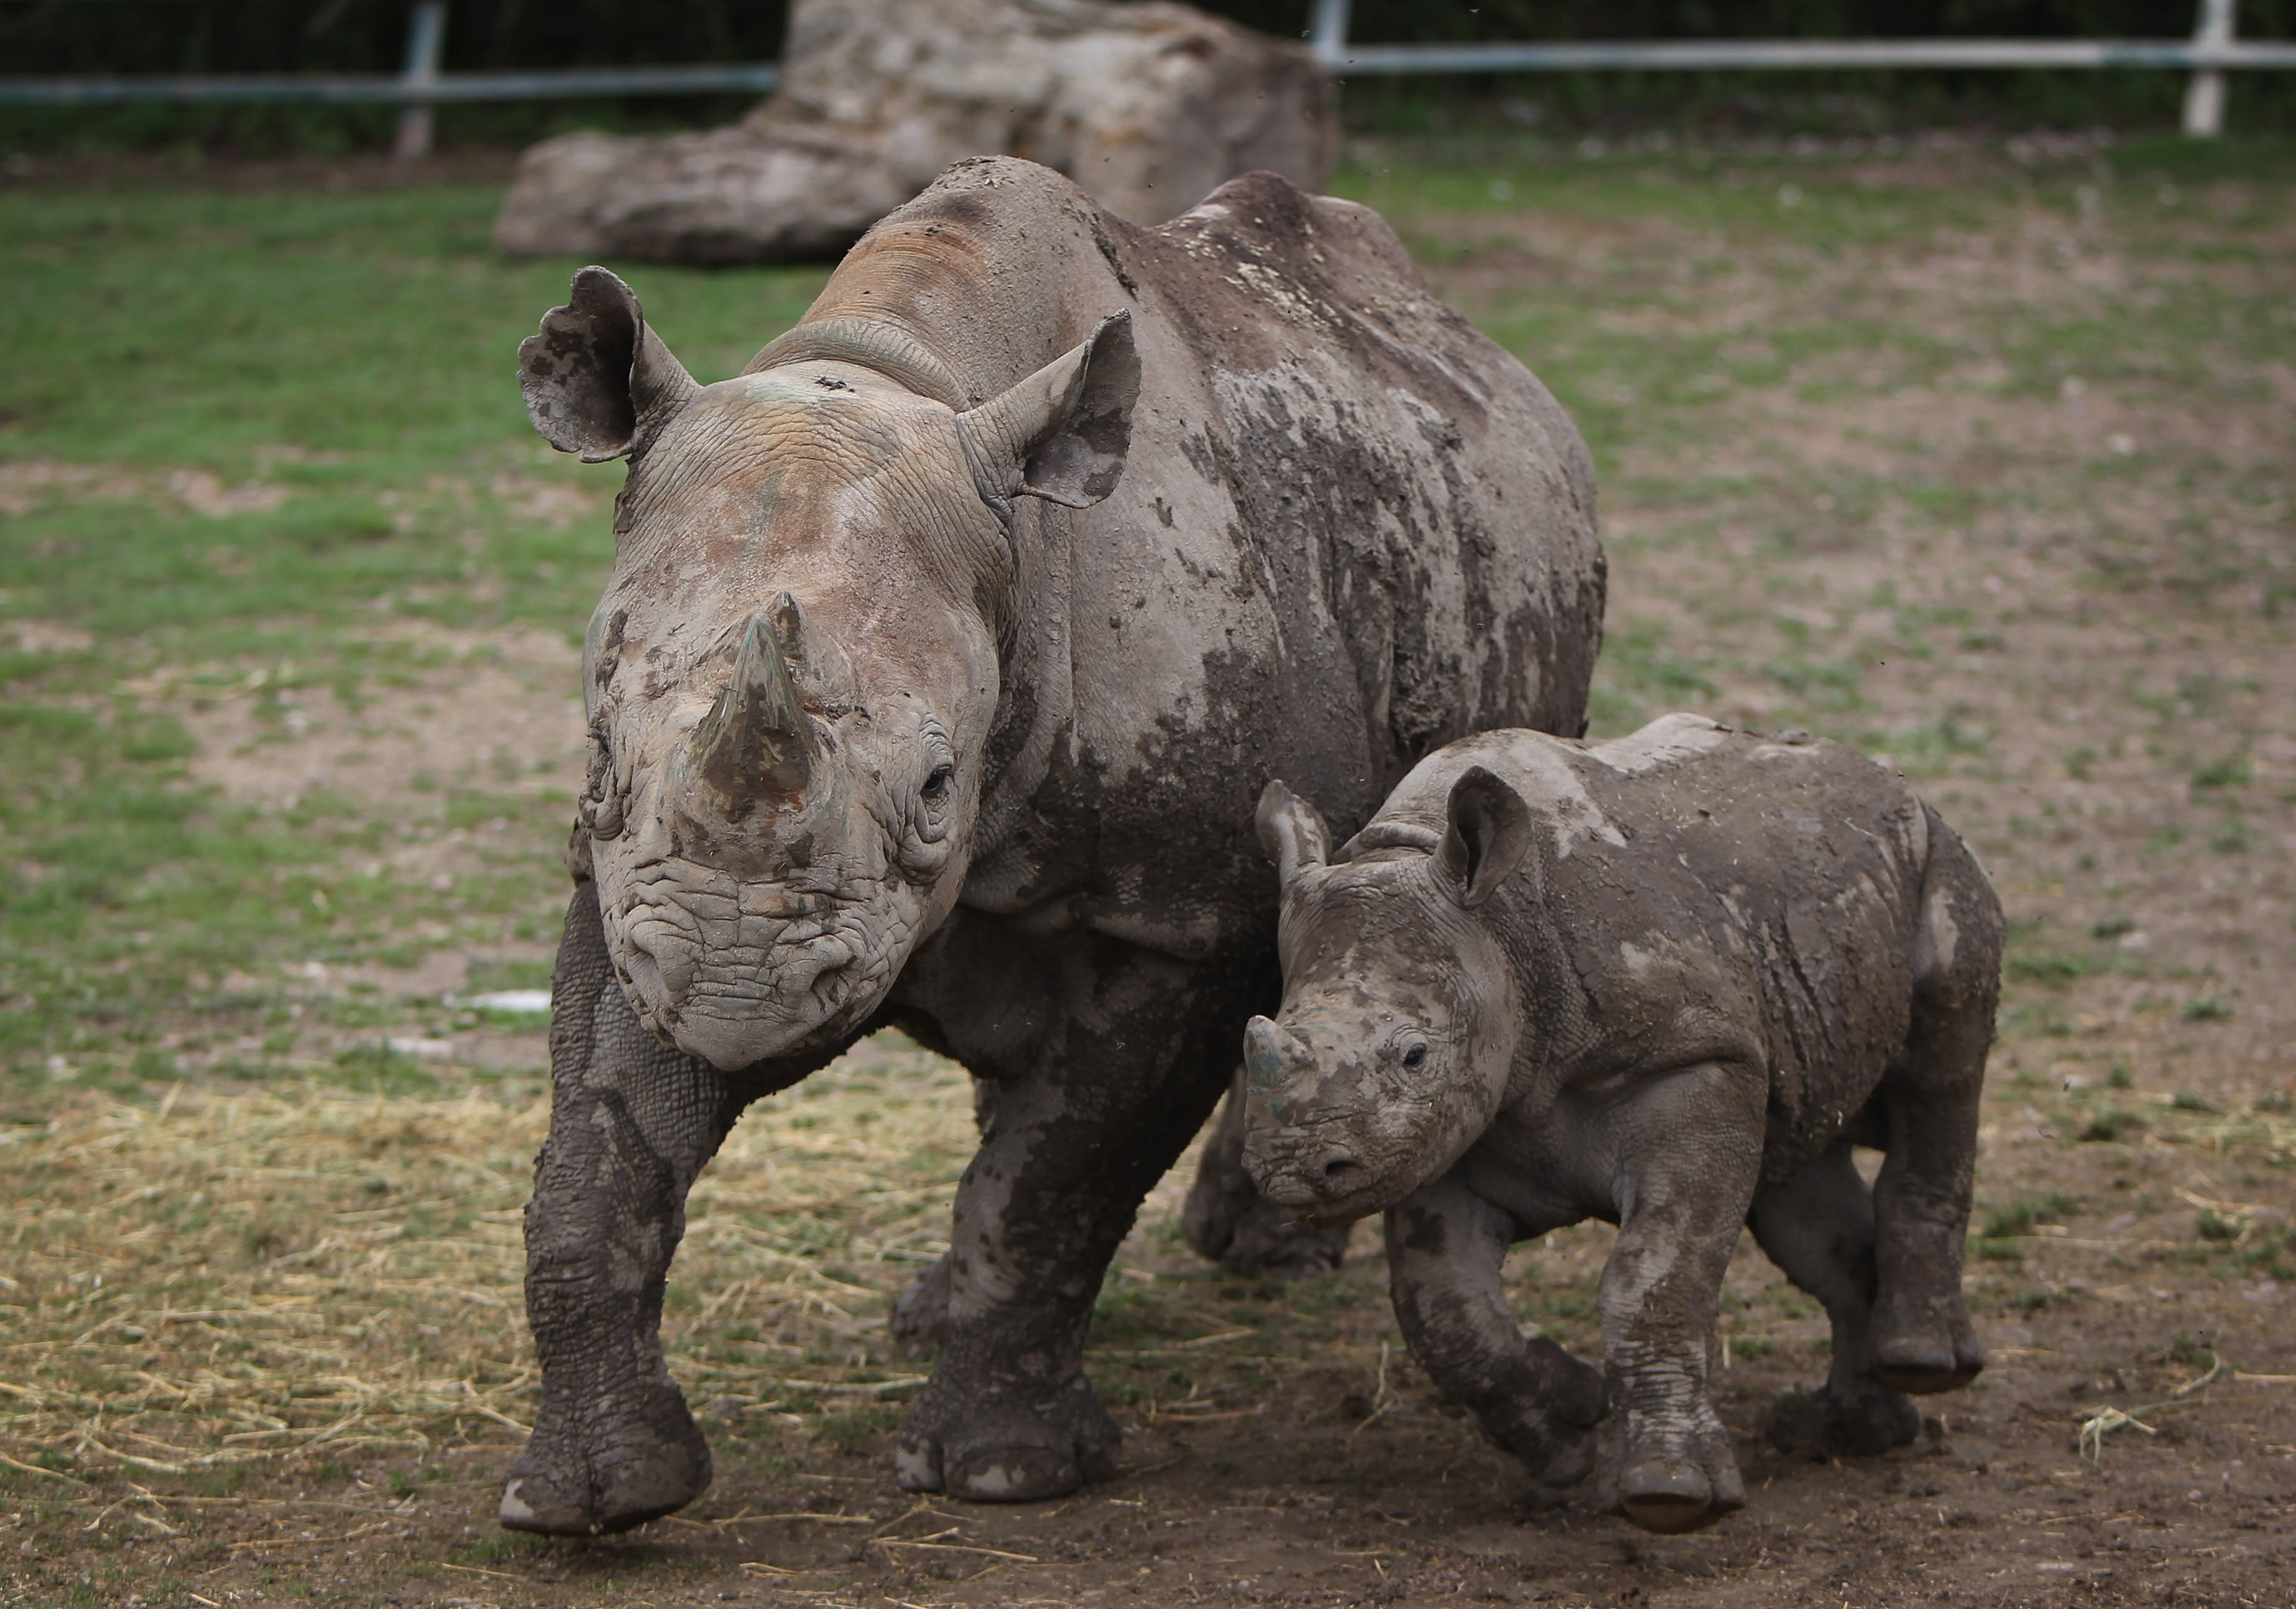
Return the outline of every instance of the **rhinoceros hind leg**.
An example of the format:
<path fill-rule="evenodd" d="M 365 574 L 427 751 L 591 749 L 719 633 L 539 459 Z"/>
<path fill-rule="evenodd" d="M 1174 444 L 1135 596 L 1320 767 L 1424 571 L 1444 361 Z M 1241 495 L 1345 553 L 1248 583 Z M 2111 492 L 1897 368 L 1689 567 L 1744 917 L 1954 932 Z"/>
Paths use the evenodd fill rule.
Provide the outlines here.
<path fill-rule="evenodd" d="M 1830 1149 L 1786 1182 L 1760 1192 L 1749 1212 L 1749 1225 L 1767 1255 L 1799 1286 L 1824 1302 L 1833 1324 L 1832 1363 L 1826 1385 L 1814 1393 L 1792 1393 L 1780 1401 L 1771 1415 L 1767 1433 L 1781 1449 L 1816 1456 L 1871 1456 L 1904 1445 L 1919 1434 L 1919 1413 L 1901 1391 L 1874 1379 L 1873 1329 L 1876 1274 L 1874 1212 L 1871 1194 L 1856 1168 L 1851 1146 L 1846 1141 Z"/>
<path fill-rule="evenodd" d="M 1183 1228 L 1188 1244 L 1198 1254 L 1238 1275 L 1286 1280 L 1331 1271 L 1343 1261 L 1350 1228 L 1316 1228 L 1293 1222 L 1285 1211 L 1259 1194 L 1242 1163 L 1245 1137 L 1244 1110 L 1234 1082 L 1206 1140 L 1183 1214 Z"/>
<path fill-rule="evenodd" d="M 1941 930 L 1923 948 L 1936 957 L 1918 983 L 1905 1053 L 1885 1080 L 1879 1096 L 1886 1117 L 1889 1152 L 1875 1185 L 1878 1279 L 1874 1326 L 1874 1376 L 1897 1390 L 1923 1394 L 1956 1389 L 1972 1382 L 1984 1367 L 1984 1353 L 1962 1299 L 1962 1258 L 1971 1204 L 1980 1098 L 1997 1006 L 2000 960 L 1999 909 L 1973 860 L 1941 826 L 1934 825 L 1923 920 Z"/>

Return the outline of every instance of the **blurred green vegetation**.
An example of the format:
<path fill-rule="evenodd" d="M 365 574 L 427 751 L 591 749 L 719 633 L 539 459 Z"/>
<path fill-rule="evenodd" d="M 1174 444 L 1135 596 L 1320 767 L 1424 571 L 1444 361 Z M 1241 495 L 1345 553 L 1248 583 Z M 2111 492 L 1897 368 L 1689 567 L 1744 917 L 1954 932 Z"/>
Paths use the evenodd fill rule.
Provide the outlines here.
<path fill-rule="evenodd" d="M 2163 70 L 1926 71 L 1520 74 L 1356 78 L 1341 101 L 1351 129 L 1393 134 L 1456 131 L 1493 125 L 1578 135 L 1664 128 L 1685 134 L 1869 135 L 1944 125 L 2166 130 L 2177 123 L 2185 75 Z M 1988 37 L 2185 38 L 2194 29 L 2194 0 L 1831 0 L 1823 5 L 1770 0 L 1721 6 L 1706 0 L 1644 0 L 1624 5 L 1584 0 L 1356 0 L 1349 36 L 1361 42 L 1556 41 L 1601 39 Z M 275 0 L 23 0 L 0 9 L 0 57 L 24 74 L 397 72 L 404 58 L 408 0 L 335 0 L 312 8 Z M 450 10 L 444 59 L 447 70 L 774 60 L 783 53 L 786 0 L 648 7 L 592 0 L 536 8 L 515 0 L 458 0 Z M 0 151 L 83 156 L 126 150 L 326 157 L 388 147 L 396 114 L 390 107 L 298 105 L 143 106 L 0 109 Z M 447 147 L 518 145 L 577 127 L 636 131 L 709 126 L 738 118 L 750 101 L 734 96 L 648 97 L 444 106 L 437 115 Z M 2229 127 L 2250 133 L 2296 128 L 2296 86 L 2285 71 L 2234 74 L 2228 105 Z M 1306 32 L 1312 0 L 1208 0 L 1203 8 L 1281 37 Z M 2296 37 L 2296 0 L 2244 0 L 2237 23 L 2245 39 Z"/>
<path fill-rule="evenodd" d="M 286 956 L 328 965 L 411 960 L 410 927 L 549 939 L 562 876 L 551 863 L 563 808 L 513 792 L 438 793 L 419 802 L 311 797 L 274 812 L 228 802 L 190 780 L 191 740 L 155 677 L 179 697 L 248 698 L 278 739 L 296 700 L 355 710 L 373 689 L 434 676 L 449 655 L 362 629 L 401 619 L 472 630 L 521 622 L 578 636 L 611 554 L 603 502 L 619 472 L 582 469 L 544 447 L 528 427 L 512 371 L 515 345 L 562 293 L 573 264 L 503 264 L 485 245 L 496 192 L 439 186 L 378 194 L 224 194 L 192 189 L 0 195 L 0 257 L 16 292 L 0 308 L 0 474 L 17 473 L 0 503 L 0 1053 L 23 1072 L 61 1055 L 83 1082 L 166 1077 L 159 1059 L 135 1052 L 166 1012 L 198 1011 L 242 1026 L 278 1005 L 230 995 L 221 980 Z M 800 313 L 824 275 L 818 268 L 718 275 L 661 268 L 641 276 L 657 324 L 704 379 L 723 378 Z M 519 824 L 517 853 L 447 891 L 359 868 L 386 846 L 499 817 Z M 198 507 L 175 490 L 188 473 L 217 489 L 259 483 L 264 498 Z M 565 486 L 583 516 L 546 518 L 532 507 L 532 486 Z"/>

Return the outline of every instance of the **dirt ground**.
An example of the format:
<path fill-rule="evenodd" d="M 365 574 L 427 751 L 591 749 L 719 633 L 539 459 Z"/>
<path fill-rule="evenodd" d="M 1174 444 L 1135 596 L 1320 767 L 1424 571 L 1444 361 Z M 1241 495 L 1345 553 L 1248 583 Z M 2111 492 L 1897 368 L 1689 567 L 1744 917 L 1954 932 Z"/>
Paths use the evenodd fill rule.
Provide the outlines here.
<path fill-rule="evenodd" d="M 1824 1318 L 1745 1245 L 1725 1300 L 1719 1408 L 1737 1436 L 1750 1507 L 1700 1535 L 1652 1539 L 1582 1502 L 1543 1503 L 1401 1355 L 1368 1228 L 1341 1273 L 1283 1291 L 1204 1270 L 1177 1243 L 1184 1165 L 1158 1190 L 1111 1277 L 1089 1365 L 1128 1431 L 1124 1475 L 1063 1502 L 1005 1509 L 907 1498 L 889 1476 L 898 1400 L 920 1375 L 882 1331 L 883 1301 L 925 1255 L 948 1175 L 906 1189 L 920 1227 L 830 1265 L 811 1302 L 708 1284 L 745 1268 L 700 1227 L 805 1188 L 804 1158 L 867 1171 L 837 1121 L 899 1091 L 961 1166 L 962 1089 L 945 1068 L 832 1094 L 819 1128 L 787 1112 L 746 1125 L 697 1197 L 673 1354 L 718 1447 L 717 1484 L 692 1511 L 623 1538 L 548 1545 L 494 1530 L 495 1484 L 516 1446 L 515 1416 L 489 1409 L 446 1442 L 251 1466 L 226 1489 L 132 1458 L 100 1481 L 27 1468 L 0 1527 L 0 1603 L 524 1605 L 645 1604 L 1029 1605 L 2296 1605 L 2296 992 L 2288 988 L 2296 918 L 2296 660 L 2288 647 L 2296 371 L 2230 315 L 2199 351 L 2168 352 L 2146 310 L 2202 291 L 2251 308 L 2296 249 L 2285 226 L 2250 256 L 2162 254 L 2105 208 L 2046 206 L 2028 193 L 1908 237 L 1766 251 L 1686 223 L 1524 210 L 1404 218 L 1445 298 L 1493 327 L 1521 315 L 1526 283 L 1552 300 L 1583 288 L 1594 336 L 1669 333 L 1750 363 L 1814 314 L 1877 333 L 1782 357 L 1775 382 L 1717 377 L 1697 422 L 1621 366 L 1604 485 L 1613 637 L 1600 720 L 1611 732 L 1678 703 L 1749 727 L 1808 726 L 1890 756 L 1981 851 L 2017 926 L 1984 1127 L 1968 1289 L 1992 1362 L 1975 1388 L 1933 1400 L 1923 1441 L 1884 1457 L 1824 1464 L 1776 1452 L 1762 1433 L 1777 1394 L 1823 1376 Z M 426 735 L 430 764 L 478 768 L 501 745 L 524 776 L 575 782 L 556 649 L 537 641 L 491 669 L 490 713 Z M 1607 1228 L 1591 1225 L 1516 1252 L 1509 1277 L 1526 1316 L 1584 1354 Z M 291 792 L 312 768 L 398 764 L 381 719 L 371 744 L 329 739 L 216 780 L 253 793 Z M 2120 355 L 2103 379 L 2077 353 L 2022 380 L 2015 330 L 2079 315 Z M 514 1291 L 516 1175 L 496 1166 L 471 1277 Z M 1932 160 L 1873 169 L 1890 184 L 1959 184 L 1972 174 Z M 2182 199 L 2194 217 L 2230 219 L 2256 201 L 2232 185 Z M 458 1310 L 513 1352 L 513 1315 L 500 1304 Z M 532 1144 L 532 1112 L 488 1138 L 505 1156 Z M 201 718 L 208 753 L 231 748 L 226 709 Z"/>

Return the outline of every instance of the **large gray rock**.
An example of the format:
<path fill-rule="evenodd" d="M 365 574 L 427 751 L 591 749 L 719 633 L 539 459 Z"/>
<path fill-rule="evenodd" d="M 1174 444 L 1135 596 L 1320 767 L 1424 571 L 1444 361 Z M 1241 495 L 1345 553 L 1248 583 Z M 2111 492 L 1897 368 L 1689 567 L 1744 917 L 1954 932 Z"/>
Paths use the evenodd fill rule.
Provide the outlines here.
<path fill-rule="evenodd" d="M 799 0 L 793 4 L 781 90 L 736 126 L 660 139 L 578 132 L 529 150 L 496 225 L 496 244 L 507 253 L 726 263 L 817 256 L 843 250 L 880 217 L 917 194 L 950 162 L 980 153 L 1018 153 L 1070 176 L 1124 218 L 1151 226 L 1177 215 L 1225 180 L 1251 170 L 1272 170 L 1312 191 L 1322 188 L 1337 135 L 1328 82 L 1303 46 L 1262 36 L 1175 3 L 1119 4 L 1103 0 Z"/>

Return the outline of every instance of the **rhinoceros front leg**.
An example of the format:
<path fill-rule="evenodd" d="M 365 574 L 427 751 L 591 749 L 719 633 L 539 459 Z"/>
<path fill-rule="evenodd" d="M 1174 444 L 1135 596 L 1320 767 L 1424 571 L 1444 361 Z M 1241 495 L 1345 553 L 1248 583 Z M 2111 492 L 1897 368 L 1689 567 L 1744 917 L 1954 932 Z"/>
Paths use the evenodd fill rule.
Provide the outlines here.
<path fill-rule="evenodd" d="M 613 976 L 604 945 L 594 885 L 585 877 L 575 887 L 554 981 L 553 1116 L 525 1218 L 527 1309 L 543 1377 L 539 1411 L 530 1441 L 505 1479 L 498 1519 L 511 1530 L 576 1536 L 625 1530 L 681 1507 L 705 1490 L 712 1475 L 709 1449 L 664 1364 L 659 1333 L 667 1272 L 684 1228 L 685 1194 L 749 1099 L 799 1078 L 811 1063 L 774 1063 L 731 1076 L 658 1043 L 638 1024 Z"/>
<path fill-rule="evenodd" d="M 1665 1074 L 1619 1116 L 1615 1143 L 1622 1173 L 1620 1231 L 1603 1276 L 1599 1295 L 1611 1409 L 1617 1429 L 1616 1498 L 1628 1518 L 1644 1530 L 1666 1534 L 1700 1528 L 1745 1505 L 1744 1489 L 1729 1441 L 1709 1394 L 1709 1357 L 1720 1287 L 1758 1181 L 1763 1148 L 1766 1083 L 1759 1071 L 1709 1063 Z"/>
<path fill-rule="evenodd" d="M 1516 1228 L 1509 1215 L 1472 1193 L 1456 1169 L 1390 1210 L 1385 1222 L 1391 1293 L 1398 1319 L 1413 1356 L 1439 1387 L 1473 1411 L 1487 1439 L 1521 1459 L 1537 1479 L 1549 1485 L 1570 1485 L 1584 1478 L 1593 1464 L 1593 1428 L 1603 1414 L 1604 1394 L 1602 1373 L 1573 1358 L 1551 1340 L 1523 1335 L 1506 1302 L 1500 1270 Z"/>
<path fill-rule="evenodd" d="M 1296 1278 L 1336 1268 L 1344 1259 L 1350 1227 L 1316 1228 L 1293 1222 L 1288 1211 L 1259 1194 L 1242 1162 L 1247 1129 L 1240 1066 L 1205 1142 L 1182 1218 L 1187 1244 L 1200 1255 L 1239 1275 Z"/>
<path fill-rule="evenodd" d="M 934 1377 L 910 1408 L 898 1445 L 897 1476 L 904 1489 L 990 1502 L 1051 1498 L 1114 1474 L 1120 1433 L 1083 1374 L 1082 1350 L 1101 1280 L 1142 1199 L 1193 1136 L 1218 1095 L 1214 1043 L 1229 1055 L 1241 1030 L 1242 998 L 1234 981 L 1106 939 L 1004 953 L 999 973 L 1034 975 L 1044 986 L 1020 997 L 968 969 L 925 991 L 954 1047 L 983 1083 L 978 1104 L 982 1144 L 958 1186 L 947 1270 L 947 1293 Z"/>

